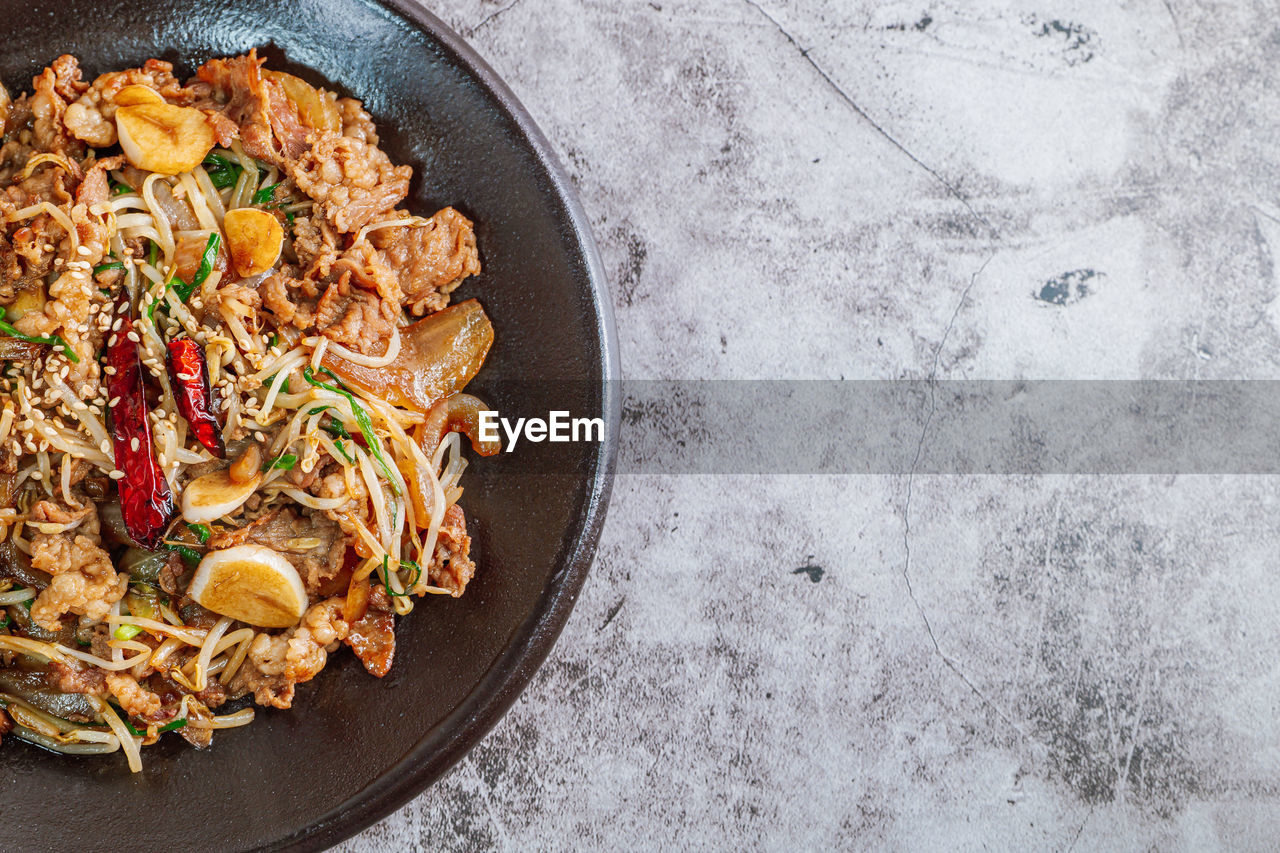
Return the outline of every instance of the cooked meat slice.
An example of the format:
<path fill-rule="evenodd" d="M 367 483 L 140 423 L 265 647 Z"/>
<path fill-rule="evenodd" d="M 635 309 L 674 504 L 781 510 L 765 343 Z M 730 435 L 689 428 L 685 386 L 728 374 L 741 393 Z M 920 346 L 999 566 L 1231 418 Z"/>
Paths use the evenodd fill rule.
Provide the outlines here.
<path fill-rule="evenodd" d="M 172 63 L 151 58 L 140 68 L 105 73 L 96 78 L 87 91 L 67 107 L 64 122 L 74 136 L 96 148 L 110 147 L 118 142 L 114 118 L 116 108 L 114 97 L 127 85 L 142 85 L 153 89 L 169 102 L 184 105 L 191 102 L 193 96 L 172 73 Z"/>
<path fill-rule="evenodd" d="M 351 98 L 339 98 L 336 103 L 340 113 L 342 122 L 342 135 L 348 137 L 357 139 L 370 145 L 377 145 L 379 141 L 375 126 L 368 112 L 364 110 L 361 101 Z"/>
<path fill-rule="evenodd" d="M 155 672 L 145 679 L 143 686 L 159 697 L 166 709 L 171 709 L 181 701 L 183 696 L 191 695 L 201 704 L 210 708 L 217 707 L 226 702 L 228 689 L 215 678 L 209 678 L 205 689 L 195 693 L 188 688 L 180 685 L 169 677 L 167 672 Z M 185 665 L 186 661 L 171 659 L 170 663 Z"/>
<path fill-rule="evenodd" d="M 341 571 L 346 548 L 345 537 L 339 525 L 321 513 L 304 509 L 300 514 L 289 508 L 280 508 L 266 513 L 242 528 L 220 532 L 208 541 L 211 550 L 219 550 L 247 543 L 263 545 L 276 550 L 288 559 L 298 571 L 310 593 Z"/>
<path fill-rule="evenodd" d="M 47 286 L 47 300 L 42 310 L 29 311 L 13 323 L 20 332 L 34 336 L 61 335 L 79 356 L 79 362 L 72 364 L 63 381 L 72 388 L 81 389 L 97 371 L 95 354 L 99 349 L 101 334 L 96 323 L 90 323 L 91 302 L 102 298 L 93 279 L 67 264 L 59 274 L 52 268 L 53 255 L 65 258 L 71 255 L 71 239 L 59 224 L 46 214 L 39 214 L 13 233 L 13 249 L 28 265 L 24 277 L 38 275 L 36 282 L 19 283 L 19 288 L 42 282 L 47 274 L 56 274 L 57 278 Z M 90 212 L 87 203 L 75 203 L 65 186 L 65 179 L 79 180 L 62 169 L 51 164 L 43 165 L 19 185 L 5 190 L 11 201 L 18 195 L 36 193 L 35 182 L 42 181 L 38 198 L 28 197 L 27 202 L 48 201 L 63 208 L 77 233 L 79 244 L 75 259 L 92 267 L 100 263 L 107 250 L 108 233 L 105 219 Z M 54 246 L 54 253 L 46 253 L 45 246 Z M 8 296 L 0 289 L 0 301 Z"/>
<path fill-rule="evenodd" d="M 317 208 L 339 232 L 353 233 L 379 215 L 394 208 L 407 194 L 412 171 L 410 166 L 393 166 L 387 155 L 377 148 L 353 137 L 326 135 L 315 141 L 299 160 L 286 166 L 286 171 L 302 191 L 317 202 Z"/>
<path fill-rule="evenodd" d="M 439 310 L 447 306 L 449 294 L 468 276 L 478 274 L 481 270 L 472 222 L 452 207 L 446 207 L 435 214 L 426 226 L 398 226 L 371 231 L 369 239 L 380 252 L 380 261 L 394 273 L 403 292 L 403 303 L 418 315 Z M 391 215 L 398 218 L 403 214 L 398 212 Z"/>
<path fill-rule="evenodd" d="M 364 289 L 349 285 L 349 274 L 328 287 L 318 303 L 315 324 L 320 333 L 331 340 L 366 355 L 378 355 L 386 352 L 387 342 L 394 330 L 399 312 L 398 305 Z"/>
<path fill-rule="evenodd" d="M 53 576 L 49 586 L 38 595 L 30 611 L 33 621 L 48 631 L 59 630 L 61 617 L 68 613 L 83 615 L 97 622 L 105 618 L 114 604 L 123 597 L 128 575 L 117 575 L 109 555 L 93 540 L 84 535 L 58 534 L 36 534 L 32 539 L 32 566 Z"/>
<path fill-rule="evenodd" d="M 15 222 L 10 226 L 0 225 L 0 234 L 11 228 L 0 246 L 0 266 L 5 271 L 0 277 L 0 299 L 6 303 L 12 300 L 17 292 L 42 286 L 54 268 L 54 259 L 70 250 L 70 241 L 63 226 L 47 213 L 41 213 L 33 217 Z M 78 162 L 59 153 L 60 162 L 40 162 L 24 179 L 20 174 L 14 177 L 16 182 L 0 191 L 0 215 L 12 216 L 18 209 L 48 202 L 67 211 L 73 201 L 72 191 L 82 176 Z"/>
<path fill-rule="evenodd" d="M 89 84 L 83 81 L 77 58 L 73 56 L 65 54 L 55 59 L 50 68 L 54 74 L 54 91 L 62 98 L 68 102 L 75 99 L 89 88 Z"/>
<path fill-rule="evenodd" d="M 377 677 L 385 677 L 391 666 L 395 651 L 394 614 L 390 599 L 383 586 L 379 585 L 372 590 L 365 615 L 351 625 L 349 634 L 345 641 L 365 666 L 366 670 Z"/>
<path fill-rule="evenodd" d="M 33 80 L 34 93 L 29 100 L 33 119 L 33 143 L 40 152 L 69 153 L 78 159 L 83 155 L 84 145 L 69 134 L 63 120 L 69 101 L 76 99 L 89 86 L 81 80 L 81 74 L 76 58 L 63 54 Z"/>
<path fill-rule="evenodd" d="M 113 627 L 106 623 L 98 623 L 88 632 L 89 642 L 89 653 L 108 660 L 111 656 L 111 648 L 109 644 L 112 639 Z M 141 642 L 145 642 L 145 635 L 135 638 Z"/>
<path fill-rule="evenodd" d="M 101 695 L 107 690 L 104 671 L 97 668 L 57 661 L 52 661 L 49 665 L 47 680 L 51 687 L 62 693 Z"/>
<path fill-rule="evenodd" d="M 340 277 L 347 276 L 353 282 L 368 290 L 374 291 L 385 300 L 393 303 L 397 312 L 404 295 L 400 285 L 399 276 L 396 271 L 387 266 L 381 254 L 369 241 L 365 240 L 354 244 L 343 252 L 331 265 L 332 274 Z"/>
<path fill-rule="evenodd" d="M 157 582 L 161 590 L 171 596 L 178 596 L 185 593 L 190 577 L 193 572 L 185 563 L 176 552 L 171 552 L 170 556 L 159 572 Z"/>
<path fill-rule="evenodd" d="M 122 154 L 100 160 L 91 167 L 85 175 L 84 179 L 76 191 L 76 202 L 91 207 L 96 204 L 108 202 L 110 198 L 109 183 L 109 172 L 119 168 L 126 162 Z"/>
<path fill-rule="evenodd" d="M 195 694 L 196 698 L 203 704 L 209 708 L 215 708 L 220 706 L 226 702 L 227 698 L 227 688 L 216 679 L 210 678 L 207 682 L 205 689 Z"/>
<path fill-rule="evenodd" d="M 346 503 L 332 510 L 326 510 L 325 515 L 338 523 L 346 534 L 354 540 L 361 536 L 354 525 L 366 523 L 370 512 L 368 491 L 361 477 L 357 475 L 348 477 L 344 472 L 325 475 L 309 491 L 319 497 L 329 499 L 343 497 L 347 498 Z"/>
<path fill-rule="evenodd" d="M 314 605 L 305 613 L 299 626 L 277 635 L 259 634 L 251 645 L 243 665 L 232 680 L 230 687 L 234 696 L 252 692 L 256 703 L 283 709 L 291 707 L 295 685 L 308 681 L 322 670 L 327 661 L 327 653 L 337 647 L 337 643 L 348 636 L 349 627 L 342 617 L 343 598 L 331 598 Z"/>
<path fill-rule="evenodd" d="M 315 312 L 319 294 L 316 283 L 309 279 L 298 279 L 289 275 L 285 267 L 260 282 L 258 292 L 263 306 L 272 316 L 277 326 L 293 326 L 300 329 L 310 329 L 315 321 Z"/>
<path fill-rule="evenodd" d="M 211 87 L 212 100 L 196 103 L 198 107 L 218 112 L 236 126 L 243 148 L 249 155 L 282 167 L 301 156 L 306 149 L 308 129 L 302 124 L 294 104 L 289 100 L 280 84 L 263 76 L 261 72 L 262 62 L 253 49 L 248 55 L 227 59 L 212 59 L 197 70 L 197 78 Z M 215 122 L 215 133 L 221 138 L 227 134 L 228 128 Z"/>
<path fill-rule="evenodd" d="M 192 702 L 188 701 L 188 725 L 184 726 L 177 730 L 180 736 L 189 743 L 198 749 L 204 749 L 211 745 L 213 732 L 212 723 L 213 716 L 200 701 Z"/>
<path fill-rule="evenodd" d="M 431 562 L 427 568 L 428 577 L 432 585 L 448 590 L 453 597 L 460 597 L 467 584 L 474 575 L 475 565 L 469 557 L 471 538 L 466 531 L 465 516 L 461 508 L 455 504 L 446 511 L 439 534 Z"/>
<path fill-rule="evenodd" d="M 110 694 L 116 698 L 120 706 L 129 717 L 135 717 L 144 719 L 153 718 L 160 714 L 162 703 L 161 697 L 142 686 L 133 676 L 127 673 L 112 673 L 105 674 L 105 683 Z"/>
<path fill-rule="evenodd" d="M 320 280 L 328 278 L 333 264 L 339 257 L 337 246 L 339 239 L 333 227 L 318 211 L 306 217 L 297 217 L 292 228 L 292 249 L 298 261 L 297 265 L 305 278 Z"/>
<path fill-rule="evenodd" d="M 62 530 L 48 532 L 66 532 L 72 529 L 78 529 L 84 533 L 95 535 L 100 531 L 100 523 L 93 505 L 86 505 L 76 510 L 72 510 L 52 501 L 40 500 L 32 507 L 28 516 L 28 521 L 38 525 L 53 524 L 63 526 Z"/>

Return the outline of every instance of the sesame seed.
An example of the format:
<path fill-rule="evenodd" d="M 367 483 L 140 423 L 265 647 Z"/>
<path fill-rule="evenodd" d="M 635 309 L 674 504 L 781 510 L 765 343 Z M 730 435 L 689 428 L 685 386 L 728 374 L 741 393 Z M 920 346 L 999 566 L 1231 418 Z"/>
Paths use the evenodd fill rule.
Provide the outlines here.
<path fill-rule="evenodd" d="M 116 480 L 123 479 L 125 475 L 123 471 L 117 470 L 112 470 L 108 475 L 111 479 Z"/>
<path fill-rule="evenodd" d="M 130 446 L 132 451 L 135 452 L 139 451 L 140 444 L 139 440 L 136 436 L 131 439 Z"/>

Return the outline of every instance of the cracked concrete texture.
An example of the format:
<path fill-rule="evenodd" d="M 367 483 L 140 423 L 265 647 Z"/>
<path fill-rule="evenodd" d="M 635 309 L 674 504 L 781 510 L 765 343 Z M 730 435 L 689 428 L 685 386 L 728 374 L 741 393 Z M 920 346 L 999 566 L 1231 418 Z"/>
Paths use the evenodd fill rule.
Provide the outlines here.
<path fill-rule="evenodd" d="M 1280 832 L 1280 623 L 1272 570 L 1279 541 L 1276 483 L 1266 477 L 740 477 L 629 475 L 618 481 L 593 575 L 559 645 L 512 712 L 444 781 L 341 850 L 534 848 L 1273 849 Z M 1280 169 L 1273 133 L 1280 110 L 1280 36 L 1269 4 L 1177 1 L 1036 3 L 723 0 L 615 4 L 599 0 L 469 0 L 429 6 L 478 47 L 543 126 L 578 188 L 612 280 L 625 373 L 632 378 L 1275 378 L 1280 372 L 1280 304 L 1273 250 L 1280 238 Z"/>

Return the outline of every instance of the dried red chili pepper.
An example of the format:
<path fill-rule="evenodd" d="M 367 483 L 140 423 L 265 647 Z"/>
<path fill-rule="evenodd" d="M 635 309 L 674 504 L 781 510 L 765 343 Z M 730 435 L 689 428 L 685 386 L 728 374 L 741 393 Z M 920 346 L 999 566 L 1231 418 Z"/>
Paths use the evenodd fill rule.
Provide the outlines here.
<path fill-rule="evenodd" d="M 221 427 L 216 417 L 206 360 L 202 350 L 196 342 L 185 336 L 181 336 L 168 343 L 168 370 L 179 413 L 185 418 L 198 442 L 221 460 L 226 454 Z"/>
<path fill-rule="evenodd" d="M 114 370 L 106 379 L 111 400 L 110 417 L 116 468 L 124 473 L 124 477 L 116 481 L 120 496 L 123 519 L 129 535 L 141 546 L 149 550 L 155 550 L 176 512 L 173 495 L 155 455 L 146 402 L 138 341 L 130 337 L 132 314 L 130 297 L 123 288 L 116 304 L 116 319 L 106 352 L 107 365 Z"/>

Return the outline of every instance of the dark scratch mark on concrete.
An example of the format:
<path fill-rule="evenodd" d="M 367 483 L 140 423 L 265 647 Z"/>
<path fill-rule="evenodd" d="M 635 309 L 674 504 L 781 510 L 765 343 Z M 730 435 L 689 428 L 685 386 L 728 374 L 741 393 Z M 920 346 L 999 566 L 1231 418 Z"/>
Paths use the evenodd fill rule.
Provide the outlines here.
<path fill-rule="evenodd" d="M 931 645 L 943 662 L 981 702 L 992 710 L 1024 740 L 1029 737 L 1022 727 L 980 689 L 941 648 L 926 612 L 916 596 L 910 576 L 911 549 L 910 544 L 910 510 L 914 477 L 923 448 L 929 426 L 937 410 L 936 395 L 936 377 L 942 350 L 959 314 L 978 278 L 993 258 L 993 254 L 974 272 L 969 283 L 963 291 L 936 349 L 930 373 L 930 409 L 924 423 L 912 463 L 907 475 L 906 494 L 903 510 L 903 535 L 904 557 L 902 573 L 909 597 L 919 613 Z"/>
<path fill-rule="evenodd" d="M 624 605 L 627 597 L 623 596 L 610 610 L 597 632 L 602 632 L 614 619 L 618 614 Z"/>
<path fill-rule="evenodd" d="M 798 51 L 801 56 L 819 75 L 846 105 L 910 160 L 938 181 L 949 194 L 960 202 L 974 219 L 983 226 L 992 237 L 999 239 L 1000 235 L 996 228 L 974 208 L 968 198 L 938 172 L 921 160 L 868 115 L 810 54 L 811 48 L 803 48 L 794 36 L 775 18 L 754 0 L 743 0 L 766 18 L 787 41 Z"/>
<path fill-rule="evenodd" d="M 628 235 L 626 244 L 627 256 L 618 277 L 620 289 L 627 305 L 633 305 L 640 284 L 647 259 L 648 249 L 646 242 L 639 234 L 633 232 Z"/>
<path fill-rule="evenodd" d="M 488 15 L 476 24 L 468 29 L 462 34 L 466 37 L 469 38 L 495 20 L 521 3 L 524 0 L 513 0 L 509 4 L 496 10 Z"/>
<path fill-rule="evenodd" d="M 1185 48 L 1185 42 L 1180 23 L 1170 0 L 1163 0 L 1163 4 L 1173 24 L 1180 48 Z"/>
<path fill-rule="evenodd" d="M 1075 848 L 1084 830 L 1092 816 L 1095 808 L 1091 807 L 1090 808 L 1068 847 L 1066 853 L 1071 853 Z"/>

